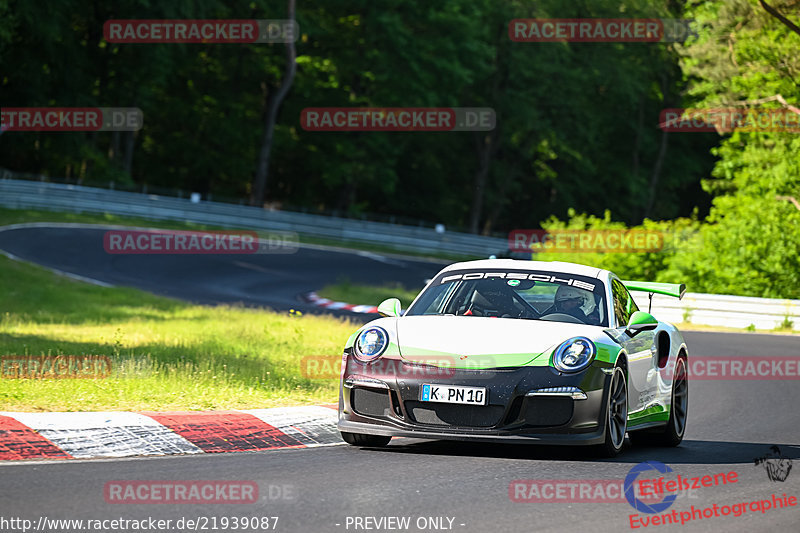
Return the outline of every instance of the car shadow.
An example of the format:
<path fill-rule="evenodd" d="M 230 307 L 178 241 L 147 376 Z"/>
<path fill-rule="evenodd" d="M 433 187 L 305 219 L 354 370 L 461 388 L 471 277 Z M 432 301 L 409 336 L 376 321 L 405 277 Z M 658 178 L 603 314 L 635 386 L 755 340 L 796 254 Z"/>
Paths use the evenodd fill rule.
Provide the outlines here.
<path fill-rule="evenodd" d="M 771 448 L 776 442 L 741 442 L 698 440 L 684 440 L 679 447 L 665 448 L 632 445 L 627 439 L 624 450 L 618 457 L 611 459 L 598 457 L 590 448 L 579 446 L 522 445 L 445 441 L 422 441 L 415 439 L 394 439 L 389 446 L 382 448 L 369 448 L 370 450 L 391 453 L 435 455 L 458 457 L 482 457 L 502 459 L 562 461 L 593 461 L 609 463 L 627 463 L 634 464 L 650 460 L 654 460 L 669 464 L 753 464 L 755 459 L 771 453 Z M 800 445 L 796 444 L 776 443 L 783 456 L 790 459 L 800 459 Z"/>

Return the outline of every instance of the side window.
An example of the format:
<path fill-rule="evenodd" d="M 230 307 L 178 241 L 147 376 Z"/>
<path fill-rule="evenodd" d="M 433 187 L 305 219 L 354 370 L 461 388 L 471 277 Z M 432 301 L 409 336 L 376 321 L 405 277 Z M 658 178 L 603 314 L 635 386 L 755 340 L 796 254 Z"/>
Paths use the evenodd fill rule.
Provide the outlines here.
<path fill-rule="evenodd" d="M 405 314 L 414 315 L 437 314 L 441 313 L 444 302 L 453 287 L 454 283 L 446 283 L 438 286 L 430 287 L 419 297 L 415 303 Z"/>
<path fill-rule="evenodd" d="M 624 285 L 623 284 L 623 288 L 628 299 L 628 314 L 629 316 L 633 314 L 634 312 L 639 311 L 639 309 L 630 293 Z"/>
<path fill-rule="evenodd" d="M 631 314 L 638 309 L 632 298 L 622 283 L 616 279 L 612 279 L 612 294 L 614 311 L 618 327 L 626 326 Z"/>

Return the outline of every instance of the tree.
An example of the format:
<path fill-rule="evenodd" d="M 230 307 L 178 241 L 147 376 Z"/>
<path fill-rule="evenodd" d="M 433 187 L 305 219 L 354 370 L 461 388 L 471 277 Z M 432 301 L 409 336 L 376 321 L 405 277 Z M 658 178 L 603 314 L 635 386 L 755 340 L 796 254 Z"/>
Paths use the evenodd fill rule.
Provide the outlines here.
<path fill-rule="evenodd" d="M 762 7 L 771 15 L 783 23 L 784 25 L 797 34 L 800 35 L 800 28 L 793 22 L 786 17 L 779 11 L 765 2 L 764 0 L 759 0 Z"/>
<path fill-rule="evenodd" d="M 693 290 L 771 297 L 800 297 L 798 252 L 800 248 L 800 213 L 789 203 L 776 200 L 776 196 L 796 196 L 800 190 L 800 162 L 797 158 L 800 142 L 795 132 L 747 132 L 737 131 L 724 137 L 714 152 L 719 159 L 710 178 L 704 182 L 705 189 L 715 196 L 711 212 L 700 234 L 701 246 L 696 254 L 676 257 L 671 267 L 674 276 L 683 278 L 693 285 Z M 691 6 L 688 14 L 697 19 L 704 29 L 699 40 L 684 49 L 683 68 L 691 80 L 689 95 L 697 107 L 733 107 L 796 110 L 800 101 L 800 90 L 796 83 L 800 68 L 800 37 L 788 26 L 759 8 L 756 0 L 737 0 L 726 2 L 720 0 Z M 786 8 L 792 3 L 784 0 L 777 8 Z"/>
<path fill-rule="evenodd" d="M 270 154 L 272 149 L 275 124 L 281 104 L 290 90 L 296 74 L 296 55 L 294 39 L 286 43 L 286 72 L 278 88 L 269 92 L 265 118 L 263 138 L 261 144 L 256 171 L 253 182 L 251 204 L 256 205 L 263 204 L 267 186 L 269 173 Z M 287 20 L 295 22 L 295 0 L 288 0 Z"/>

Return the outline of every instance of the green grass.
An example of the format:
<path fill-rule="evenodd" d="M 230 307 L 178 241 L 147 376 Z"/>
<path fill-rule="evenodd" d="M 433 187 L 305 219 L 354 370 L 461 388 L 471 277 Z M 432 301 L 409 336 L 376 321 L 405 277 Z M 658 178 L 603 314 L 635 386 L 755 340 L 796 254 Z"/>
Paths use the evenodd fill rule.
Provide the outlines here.
<path fill-rule="evenodd" d="M 422 289 L 421 285 L 418 290 L 408 289 L 399 284 L 390 284 L 382 286 L 374 286 L 354 284 L 347 280 L 342 280 L 335 284 L 329 285 L 316 292 L 319 296 L 337 301 L 342 301 L 357 305 L 377 305 L 387 298 L 399 298 L 403 309 L 407 309 L 413 300 Z"/>
<path fill-rule="evenodd" d="M 111 357 L 112 373 L 103 379 L 0 379 L 0 411 L 159 410 L 256 408 L 311 403 L 331 403 L 337 400 L 338 380 L 329 376 L 313 380 L 304 369 L 304 358 L 324 358 L 333 367 L 340 359 L 342 344 L 358 325 L 331 317 L 302 316 L 298 313 L 283 314 L 232 306 L 213 307 L 195 306 L 128 288 L 101 288 L 57 276 L 42 268 L 0 257 L 0 356 L 102 355 Z M 72 213 L 0 209 L 0 225 L 37 222 L 63 222 L 126 225 L 172 229 L 215 229 L 219 227 L 176 221 L 158 221 L 105 214 Z M 395 250 L 386 247 L 301 237 L 301 242 L 383 252 Z M 383 288 L 361 292 L 369 300 L 398 295 L 407 307 L 415 292 Z"/>
<path fill-rule="evenodd" d="M 800 336 L 800 332 L 793 330 L 777 328 L 769 329 L 758 329 L 752 324 L 744 328 L 735 327 L 717 326 L 705 325 L 682 322 L 673 324 L 681 331 L 727 332 L 734 333 L 776 334 L 779 335 L 791 335 Z"/>
<path fill-rule="evenodd" d="M 342 345 L 357 325 L 335 318 L 256 310 L 233 306 L 207 307 L 186 304 L 133 289 L 97 287 L 61 277 L 40 268 L 0 257 L 0 355 L 101 355 L 111 357 L 112 373 L 104 379 L 0 379 L 0 410 L 21 411 L 130 410 L 183 410 L 251 408 L 336 402 L 338 379 L 312 379 L 303 375 L 304 357 L 324 357 L 332 361 L 340 360 Z"/>

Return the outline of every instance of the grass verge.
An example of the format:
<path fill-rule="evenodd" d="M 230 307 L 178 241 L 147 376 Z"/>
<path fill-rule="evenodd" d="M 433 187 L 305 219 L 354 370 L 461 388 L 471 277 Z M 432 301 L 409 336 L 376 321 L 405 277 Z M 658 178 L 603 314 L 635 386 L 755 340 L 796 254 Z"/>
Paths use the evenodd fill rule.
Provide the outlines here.
<path fill-rule="evenodd" d="M 788 335 L 800 336 L 800 331 L 777 327 L 772 329 L 758 329 L 754 327 L 742 328 L 737 328 L 721 326 L 702 325 L 682 322 L 683 323 L 675 323 L 676 327 L 682 331 L 718 332 L 741 333 Z"/>
<path fill-rule="evenodd" d="M 357 325 L 336 318 L 248 309 L 234 306 L 210 307 L 196 306 L 126 288 L 104 288 L 73 281 L 37 267 L 0 257 L 0 356 L 109 355 L 112 364 L 110 376 L 100 379 L 0 379 L 0 411 L 193 410 L 252 408 L 336 402 L 338 381 L 334 379 L 309 379 L 303 369 L 304 358 L 310 356 L 340 359 L 342 345 Z"/>

